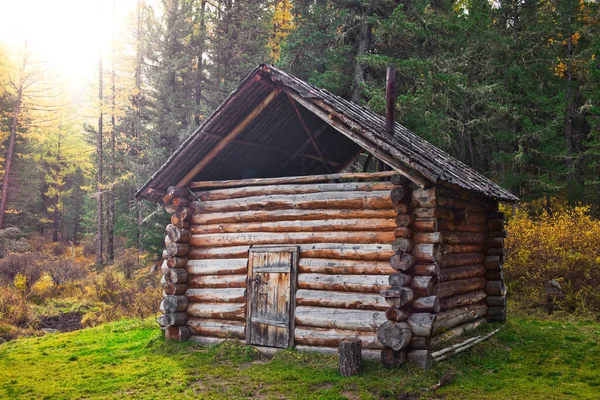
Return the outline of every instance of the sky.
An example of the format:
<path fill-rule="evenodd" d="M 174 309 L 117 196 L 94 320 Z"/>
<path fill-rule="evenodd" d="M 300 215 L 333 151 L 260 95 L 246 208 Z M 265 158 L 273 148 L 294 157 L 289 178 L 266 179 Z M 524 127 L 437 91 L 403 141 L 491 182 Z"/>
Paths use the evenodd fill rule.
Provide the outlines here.
<path fill-rule="evenodd" d="M 109 54 L 111 41 L 113 4 L 115 8 L 115 17 L 117 26 L 123 23 L 130 11 L 134 10 L 138 0 L 0 0 L 0 41 L 12 46 L 21 47 L 27 37 L 28 46 L 37 58 L 44 60 L 55 66 L 55 73 L 65 78 L 67 88 L 77 96 L 91 80 L 97 72 L 100 49 Z"/>

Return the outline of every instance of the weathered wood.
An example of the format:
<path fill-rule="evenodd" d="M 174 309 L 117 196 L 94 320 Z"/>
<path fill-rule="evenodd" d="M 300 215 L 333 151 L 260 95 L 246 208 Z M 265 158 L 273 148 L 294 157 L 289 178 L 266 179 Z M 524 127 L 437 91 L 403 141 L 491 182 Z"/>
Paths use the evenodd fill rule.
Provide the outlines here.
<path fill-rule="evenodd" d="M 163 299 L 160 305 L 160 310 L 165 313 L 173 313 L 183 311 L 185 310 L 188 304 L 188 300 L 185 296 L 181 296 L 167 295 Z"/>
<path fill-rule="evenodd" d="M 351 292 L 372 292 L 377 293 L 381 290 L 389 288 L 387 277 L 382 275 L 338 275 L 324 274 L 302 273 L 298 275 L 298 287 L 301 289 L 310 289 L 336 291 Z"/>
<path fill-rule="evenodd" d="M 186 263 L 187 263 L 188 259 L 184 257 L 171 257 L 166 260 L 168 268 L 181 268 L 185 267 Z"/>
<path fill-rule="evenodd" d="M 435 188 L 430 189 L 417 189 L 412 191 L 412 197 L 411 206 L 415 207 L 424 208 L 431 208 L 436 206 L 436 197 Z"/>
<path fill-rule="evenodd" d="M 327 355 L 332 356 L 338 356 L 338 348 L 336 347 L 307 346 L 303 345 L 298 345 L 296 348 L 297 352 L 315 353 Z M 362 355 L 363 359 L 376 360 L 380 360 L 380 350 L 362 349 Z"/>
<path fill-rule="evenodd" d="M 362 348 L 367 349 L 380 349 L 383 347 L 378 341 L 374 332 L 359 332 L 351 330 L 321 328 L 306 326 L 296 326 L 294 333 L 294 340 L 296 344 L 317 346 L 334 347 L 338 346 L 340 342 L 345 339 L 354 338 L 361 341 Z"/>
<path fill-rule="evenodd" d="M 236 320 L 245 321 L 245 312 L 246 304 L 244 303 L 236 304 L 238 303 L 188 303 L 187 313 L 191 316 L 202 318 L 213 319 Z"/>
<path fill-rule="evenodd" d="M 341 375 L 345 377 L 349 377 L 358 375 L 362 369 L 361 339 L 344 339 L 339 342 L 339 370 Z"/>
<path fill-rule="evenodd" d="M 179 208 L 188 207 L 190 203 L 190 201 L 186 198 L 184 197 L 175 197 L 177 198 L 173 198 L 171 202 L 172 206 L 173 206 L 179 209 Z M 186 193 L 186 196 L 187 198 L 187 195 L 190 193 Z"/>
<path fill-rule="evenodd" d="M 402 252 L 396 252 L 390 259 L 390 264 L 393 269 L 397 271 L 406 271 L 410 269 L 415 263 L 415 261 L 412 255 L 408 253 Z"/>
<path fill-rule="evenodd" d="M 430 313 L 413 313 L 406 321 L 410 328 L 413 335 L 426 337 L 430 337 L 432 332 L 434 322 L 436 318 L 436 314 Z"/>
<path fill-rule="evenodd" d="M 392 250 L 396 252 L 404 252 L 409 253 L 412 251 L 414 244 L 412 240 L 400 237 L 395 239 L 394 239 L 392 243 Z"/>
<path fill-rule="evenodd" d="M 491 308 L 492 307 L 506 307 L 507 304 L 505 296 L 487 296 L 486 300 L 486 304 Z"/>
<path fill-rule="evenodd" d="M 484 261 L 484 255 L 479 253 L 468 253 L 466 254 L 447 254 L 442 256 L 439 264 L 442 269 L 446 268 L 462 266 L 480 264 Z"/>
<path fill-rule="evenodd" d="M 188 186 L 193 189 L 213 187 L 226 187 L 245 186 L 268 185 L 274 185 L 300 183 L 331 181 L 342 179 L 373 179 L 393 176 L 399 174 L 394 171 L 382 171 L 373 173 L 369 172 L 362 173 L 360 172 L 342 173 L 288 177 L 266 178 L 240 179 L 236 180 L 205 181 L 191 182 Z"/>
<path fill-rule="evenodd" d="M 413 233 L 411 229 L 407 227 L 403 226 L 402 227 L 398 227 L 394 230 L 394 234 L 396 238 L 405 238 L 410 239 L 413 235 Z"/>
<path fill-rule="evenodd" d="M 200 344 L 204 346 L 214 346 L 219 344 L 227 340 L 228 339 L 220 338 L 208 337 L 197 335 L 191 335 L 189 339 L 191 341 Z"/>
<path fill-rule="evenodd" d="M 188 318 L 188 312 L 179 312 L 175 313 L 167 312 L 158 318 L 158 322 L 160 326 L 178 326 L 185 325 Z"/>
<path fill-rule="evenodd" d="M 460 336 L 465 333 L 476 328 L 487 321 L 485 318 L 480 318 L 473 321 L 471 321 L 448 330 L 441 334 L 432 338 L 431 341 L 431 347 L 437 347 L 446 342 L 450 340 Z"/>
<path fill-rule="evenodd" d="M 438 205 L 442 207 L 450 207 L 463 208 L 477 212 L 482 213 L 486 212 L 486 207 L 481 204 L 466 200 L 459 199 L 445 195 L 437 195 L 437 201 Z"/>
<path fill-rule="evenodd" d="M 224 288 L 245 288 L 246 286 L 247 275 L 211 275 L 201 276 L 193 275 L 188 278 L 188 284 L 190 288 L 205 288 L 209 289 Z"/>
<path fill-rule="evenodd" d="M 354 330 L 359 331 L 373 332 L 386 320 L 384 311 L 343 309 L 339 308 L 311 307 L 303 306 L 298 306 L 295 311 L 295 321 L 297 326 L 301 325 L 325 328 L 333 328 Z"/>
<path fill-rule="evenodd" d="M 391 321 L 401 322 L 406 320 L 411 314 L 411 313 L 408 309 L 404 308 L 391 307 L 387 309 L 385 314 L 387 319 Z"/>
<path fill-rule="evenodd" d="M 247 259 L 243 258 L 238 258 L 236 259 L 216 259 L 194 260 L 189 260 L 186 265 L 186 269 L 190 275 L 199 275 L 203 276 L 214 275 L 234 275 L 246 273 L 247 269 Z"/>
<path fill-rule="evenodd" d="M 189 288 L 185 295 L 190 302 L 207 302 L 220 303 L 218 302 L 227 303 L 241 303 L 246 301 L 246 288 L 230 288 L 208 289 Z"/>
<path fill-rule="evenodd" d="M 382 344 L 386 347 L 390 347 L 394 350 L 401 350 L 409 345 L 412 338 L 412 333 L 408 324 L 404 322 L 385 321 L 377 330 L 377 337 Z"/>
<path fill-rule="evenodd" d="M 370 294 L 350 292 L 349 293 L 300 289 L 296 293 L 296 302 L 298 305 L 324 307 L 334 307 L 352 309 L 367 309 L 384 311 L 389 307 L 384 298 L 377 294 Z"/>
<path fill-rule="evenodd" d="M 456 308 L 466 306 L 472 304 L 478 303 L 486 299 L 486 293 L 482 290 L 473 291 L 456 295 L 442 299 L 440 303 L 440 310 L 445 311 Z"/>
<path fill-rule="evenodd" d="M 415 299 L 411 305 L 411 308 L 416 311 L 423 312 L 429 312 L 436 313 L 440 311 L 440 300 L 438 296 L 432 295 L 433 296 L 422 297 Z"/>
<path fill-rule="evenodd" d="M 504 228 L 503 230 L 497 231 L 491 231 L 487 234 L 491 237 L 495 237 L 506 238 L 507 236 L 507 232 Z"/>
<path fill-rule="evenodd" d="M 245 339 L 245 323 L 240 321 L 233 321 L 216 319 L 190 318 L 187 323 L 190 330 L 193 335 L 199 335 L 211 337 Z"/>
<path fill-rule="evenodd" d="M 433 335 L 438 335 L 445 331 L 468 322 L 476 320 L 486 315 L 488 308 L 486 304 L 478 303 L 463 307 L 452 309 L 438 313 L 433 330 Z"/>
<path fill-rule="evenodd" d="M 408 274 L 400 273 L 402 272 L 396 272 L 392 274 L 388 277 L 389 286 L 390 285 L 396 287 L 407 286 L 411 283 L 412 279 L 412 276 Z"/>
<path fill-rule="evenodd" d="M 362 275 L 366 274 L 379 275 L 389 275 L 395 272 L 388 262 L 369 261 L 371 262 L 348 260 L 322 259 L 316 258 L 300 258 L 298 265 L 299 273 L 344 274 L 349 274 Z"/>
<path fill-rule="evenodd" d="M 437 218 L 438 216 L 438 209 L 436 208 L 415 208 L 411 210 L 413 211 L 412 212 L 417 219 L 430 219 Z"/>
<path fill-rule="evenodd" d="M 411 254 L 417 262 L 427 263 L 431 263 L 435 262 L 439 260 L 441 255 L 440 252 L 440 246 L 437 244 L 415 244 Z"/>
<path fill-rule="evenodd" d="M 459 294 L 466 293 L 482 289 L 486 286 L 486 279 L 482 277 L 481 277 L 452 281 L 443 282 L 438 284 L 437 295 L 442 299 Z"/>
<path fill-rule="evenodd" d="M 190 245 L 197 247 L 212 247 L 235 246 L 250 244 L 254 245 L 265 244 L 299 244 L 322 243 L 333 243 L 354 244 L 371 243 L 375 244 L 392 242 L 394 238 L 393 232 L 297 232 L 263 233 L 258 232 L 254 233 L 195 234 L 191 236 Z"/>
<path fill-rule="evenodd" d="M 189 222 L 182 220 L 178 217 L 179 212 L 174 214 L 172 214 L 170 218 L 171 224 L 181 229 L 189 229 Z"/>
<path fill-rule="evenodd" d="M 493 296 L 505 296 L 506 294 L 506 287 L 503 281 L 488 281 L 485 287 L 485 291 L 488 295 Z"/>
<path fill-rule="evenodd" d="M 410 206 L 410 205 L 403 203 L 395 203 L 393 208 L 395 213 L 398 214 L 410 214 L 412 209 Z"/>
<path fill-rule="evenodd" d="M 467 279 L 476 277 L 480 277 L 484 275 L 486 270 L 482 265 L 467 265 L 469 266 L 456 267 L 443 269 L 440 271 L 439 280 L 441 282 L 445 282 L 459 280 Z"/>
<path fill-rule="evenodd" d="M 486 316 L 486 319 L 491 322 L 502 322 L 506 320 L 506 308 L 504 307 L 490 307 Z"/>
<path fill-rule="evenodd" d="M 176 284 L 169 282 L 165 282 L 162 286 L 164 295 L 184 295 L 188 287 L 186 284 Z"/>
<path fill-rule="evenodd" d="M 440 272 L 439 264 L 437 263 L 434 263 L 430 264 L 416 264 L 414 268 L 414 274 L 416 275 L 427 276 L 438 276 Z"/>
<path fill-rule="evenodd" d="M 505 217 L 505 215 L 503 212 L 497 211 L 492 211 L 488 213 L 488 218 L 491 219 L 502 219 L 502 221 Z"/>
<path fill-rule="evenodd" d="M 485 244 L 487 248 L 503 248 L 504 246 L 504 239 L 501 237 L 492 237 L 488 238 Z"/>
<path fill-rule="evenodd" d="M 390 177 L 390 182 L 395 185 L 405 186 L 412 182 L 410 180 L 410 179 L 402 175 L 399 174 L 393 175 Z"/>
<path fill-rule="evenodd" d="M 302 194 L 326 192 L 358 191 L 364 192 L 392 190 L 395 186 L 389 182 L 375 182 L 356 182 L 305 184 L 288 184 L 257 186 L 248 186 L 225 189 L 220 189 L 205 191 L 198 191 L 194 192 L 195 196 L 202 201 L 211 201 L 251 197 L 269 195 L 279 195 Z"/>
<path fill-rule="evenodd" d="M 361 218 L 359 219 L 325 219 L 321 220 L 261 222 L 233 223 L 226 223 L 207 225 L 191 225 L 190 230 L 193 234 L 228 233 L 263 232 L 321 232 L 344 231 L 391 231 L 396 227 L 394 219 L 378 218 L 371 219 Z"/>
<path fill-rule="evenodd" d="M 455 245 L 450 245 L 444 244 L 441 249 L 442 254 L 459 254 L 474 253 L 478 253 L 483 251 L 483 245 L 461 245 L 463 244 Z"/>
<path fill-rule="evenodd" d="M 168 340 L 183 342 L 188 340 L 190 336 L 190 331 L 188 327 L 184 326 L 171 326 L 166 329 L 165 334 L 165 338 Z"/>
<path fill-rule="evenodd" d="M 478 336 L 471 338 L 464 342 L 450 347 L 447 353 L 445 349 L 437 353 L 439 354 L 434 358 L 436 362 L 437 361 L 442 361 L 454 355 L 467 350 L 472 347 L 481 342 L 488 339 L 492 336 L 496 334 L 500 329 L 500 327 L 484 336 Z M 439 353 L 445 353 L 440 355 Z"/>
<path fill-rule="evenodd" d="M 415 276 L 412 281 L 410 286 L 414 293 L 415 297 L 424 297 L 432 295 L 434 291 L 436 278 L 429 276 Z"/>
<path fill-rule="evenodd" d="M 487 221 L 487 224 L 490 231 L 501 231 L 504 227 L 504 220 L 502 219 L 491 219 Z"/>
<path fill-rule="evenodd" d="M 191 237 L 191 232 L 186 229 L 181 229 L 172 224 L 168 224 L 166 228 L 167 235 L 171 242 L 178 242 L 185 243 L 189 241 Z"/>
<path fill-rule="evenodd" d="M 465 212 L 465 220 L 467 224 L 484 224 L 487 222 L 488 218 L 486 214 L 479 212 L 475 211 L 472 209 L 466 209 Z"/>
<path fill-rule="evenodd" d="M 295 209 L 388 209 L 393 207 L 388 191 L 352 192 L 354 191 L 346 192 L 326 192 L 290 195 L 268 195 L 251 197 L 236 199 L 231 199 L 202 202 L 192 202 L 191 207 L 197 212 L 226 212 L 260 210 Z"/>
<path fill-rule="evenodd" d="M 426 370 L 433 368 L 433 362 L 434 362 L 433 358 L 428 350 L 412 350 L 407 353 L 407 359 L 409 363 L 421 369 Z"/>
<path fill-rule="evenodd" d="M 432 219 L 415 219 L 413 225 L 413 229 L 417 232 L 422 232 L 426 233 L 428 232 L 430 233 L 438 231 L 438 220 L 439 219 L 436 218 Z"/>
<path fill-rule="evenodd" d="M 381 292 L 381 296 L 384 296 L 386 301 L 390 305 L 388 306 L 399 308 L 403 306 L 412 302 L 414 298 L 414 292 L 410 288 L 406 287 L 399 287 L 401 288 L 394 287 L 394 288 L 383 290 Z"/>
<path fill-rule="evenodd" d="M 502 248 L 486 248 L 485 250 L 485 254 L 489 256 L 493 255 L 502 256 L 502 257 L 506 256 L 506 249 Z"/>
<path fill-rule="evenodd" d="M 386 368 L 394 368 L 398 367 L 406 362 L 406 350 L 395 350 L 389 347 L 384 347 L 381 351 L 381 361 L 382 365 Z"/>
<path fill-rule="evenodd" d="M 414 215 L 410 214 L 398 214 L 395 219 L 395 222 L 398 227 L 407 227 L 412 225 L 415 220 Z"/>
<path fill-rule="evenodd" d="M 392 189 L 390 194 L 392 201 L 394 204 L 399 203 L 406 203 L 404 204 L 410 203 L 412 194 L 412 190 L 409 187 L 397 186 Z"/>
<path fill-rule="evenodd" d="M 164 239 L 164 243 L 165 247 L 168 247 L 169 244 L 173 242 L 169 237 L 167 234 Z"/>
<path fill-rule="evenodd" d="M 179 257 L 186 256 L 188 253 L 190 248 L 188 244 L 182 243 L 177 243 L 171 242 L 166 246 L 167 254 L 168 257 Z"/>
<path fill-rule="evenodd" d="M 485 225 L 481 225 L 458 223 L 454 223 L 456 222 L 440 219 L 438 226 L 440 231 L 449 231 L 469 233 L 483 233 L 487 232 L 487 228 Z"/>
<path fill-rule="evenodd" d="M 195 213 L 191 219 L 192 224 L 202 225 L 243 223 L 262 222 L 289 221 L 335 219 L 375 219 L 379 218 L 392 219 L 396 217 L 396 213 L 392 208 L 376 210 L 370 209 L 343 210 L 341 209 L 319 209 L 299 210 L 295 209 L 281 210 L 262 210 L 210 213 Z"/>
<path fill-rule="evenodd" d="M 455 245 L 459 244 L 468 245 L 481 245 L 485 243 L 487 236 L 483 233 L 460 232 L 446 231 L 442 231 L 441 234 L 443 238 L 443 243 L 448 244 Z"/>
<path fill-rule="evenodd" d="M 502 260 L 501 256 L 486 256 L 484 260 L 484 267 L 489 270 L 496 271 L 500 271 L 502 268 Z"/>
<path fill-rule="evenodd" d="M 419 233 L 415 234 L 413 239 L 415 244 L 434 244 L 441 243 L 442 239 L 441 234 L 438 232 L 435 232 L 431 233 Z"/>
<path fill-rule="evenodd" d="M 411 349 L 420 350 L 429 350 L 430 346 L 431 339 L 430 337 L 414 336 L 411 342 Z"/>
<path fill-rule="evenodd" d="M 484 277 L 489 281 L 503 281 L 504 279 L 504 275 L 502 270 L 494 271 L 490 270 L 486 270 Z"/>
<path fill-rule="evenodd" d="M 182 268 L 172 268 L 167 271 L 164 276 L 166 281 L 166 282 L 170 283 L 179 284 L 186 283 L 188 278 L 188 275 L 186 269 Z"/>

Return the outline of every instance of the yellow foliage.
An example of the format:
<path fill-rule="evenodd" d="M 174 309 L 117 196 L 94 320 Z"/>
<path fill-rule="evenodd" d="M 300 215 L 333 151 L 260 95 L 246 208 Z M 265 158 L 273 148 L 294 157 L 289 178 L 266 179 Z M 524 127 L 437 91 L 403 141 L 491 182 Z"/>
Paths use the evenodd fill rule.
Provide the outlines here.
<path fill-rule="evenodd" d="M 25 292 L 27 288 L 27 280 L 26 276 L 20 273 L 18 273 L 15 277 L 13 283 L 14 287 L 18 290 L 22 292 Z"/>
<path fill-rule="evenodd" d="M 280 57 L 281 45 L 287 36 L 293 28 L 292 5 L 290 0 L 281 0 L 276 2 L 273 17 L 273 31 L 270 38 L 269 45 L 271 52 L 271 58 L 273 63 L 277 62 Z"/>
<path fill-rule="evenodd" d="M 574 207 L 557 211 L 552 214 L 545 212 L 533 217 L 522 211 L 510 219 L 507 225 L 508 236 L 506 242 L 507 255 L 505 263 L 505 272 L 513 292 L 534 304 L 544 304 L 548 302 L 548 293 L 546 289 L 549 281 L 554 280 L 560 284 L 563 294 L 559 300 L 559 306 L 571 311 L 600 310 L 600 294 L 596 289 L 600 281 L 600 221 L 591 217 L 589 213 L 589 207 Z"/>

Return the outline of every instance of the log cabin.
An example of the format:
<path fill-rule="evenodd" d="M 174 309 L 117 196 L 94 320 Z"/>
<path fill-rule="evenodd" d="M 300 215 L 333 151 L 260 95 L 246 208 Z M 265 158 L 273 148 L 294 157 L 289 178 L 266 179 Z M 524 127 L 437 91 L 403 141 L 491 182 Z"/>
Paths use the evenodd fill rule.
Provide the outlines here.
<path fill-rule="evenodd" d="M 378 358 L 388 368 L 408 362 L 422 368 L 432 367 L 432 350 L 486 321 L 503 321 L 506 317 L 506 290 L 502 271 L 505 233 L 499 202 L 515 202 L 519 199 L 484 176 L 401 126 L 376 114 L 269 65 L 259 65 L 206 121 L 182 144 L 161 168 L 138 190 L 137 198 L 162 203 L 172 219 L 166 229 L 162 284 L 164 292 L 159 323 L 168 339 L 210 344 L 236 338 L 256 347 L 286 348 L 335 354 L 341 339 L 360 339 L 363 357 Z"/>

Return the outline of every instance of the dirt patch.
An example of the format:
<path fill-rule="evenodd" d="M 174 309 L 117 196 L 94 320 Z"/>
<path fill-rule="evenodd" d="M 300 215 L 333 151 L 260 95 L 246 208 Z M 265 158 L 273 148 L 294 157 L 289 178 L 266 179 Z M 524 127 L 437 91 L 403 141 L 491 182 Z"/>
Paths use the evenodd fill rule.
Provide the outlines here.
<path fill-rule="evenodd" d="M 82 314 L 75 312 L 71 312 L 67 313 L 62 313 L 58 315 L 54 316 L 44 316 L 40 317 L 38 328 L 44 330 L 54 330 L 62 332 L 68 332 L 78 330 L 82 328 L 81 326 Z"/>

